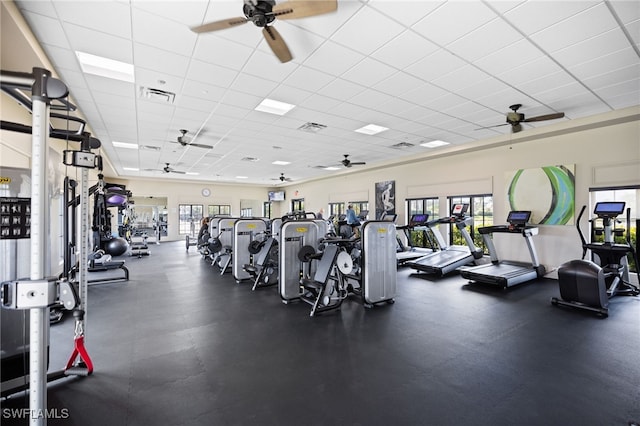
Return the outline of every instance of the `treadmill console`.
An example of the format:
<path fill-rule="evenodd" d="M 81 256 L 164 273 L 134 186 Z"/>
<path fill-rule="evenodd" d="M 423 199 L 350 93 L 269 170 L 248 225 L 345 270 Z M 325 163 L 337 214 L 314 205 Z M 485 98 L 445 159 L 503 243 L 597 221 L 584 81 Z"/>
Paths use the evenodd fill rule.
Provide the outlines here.
<path fill-rule="evenodd" d="M 614 218 L 623 213 L 625 206 L 625 202 L 621 201 L 622 202 L 597 202 L 594 210 L 594 214 L 601 218 Z"/>
<path fill-rule="evenodd" d="M 427 224 L 429 216 L 428 214 L 413 214 L 409 222 L 409 227 L 424 226 Z"/>
<path fill-rule="evenodd" d="M 531 211 L 510 211 L 507 218 L 508 225 L 510 230 L 516 230 L 523 229 L 529 221 L 531 216 Z"/>
<path fill-rule="evenodd" d="M 383 221 L 396 223 L 397 215 L 395 214 L 384 214 L 381 219 Z"/>
<path fill-rule="evenodd" d="M 451 216 L 462 217 L 466 215 L 469 209 L 469 204 L 465 203 L 460 203 L 462 204 L 454 204 L 452 207 L 451 212 Z"/>

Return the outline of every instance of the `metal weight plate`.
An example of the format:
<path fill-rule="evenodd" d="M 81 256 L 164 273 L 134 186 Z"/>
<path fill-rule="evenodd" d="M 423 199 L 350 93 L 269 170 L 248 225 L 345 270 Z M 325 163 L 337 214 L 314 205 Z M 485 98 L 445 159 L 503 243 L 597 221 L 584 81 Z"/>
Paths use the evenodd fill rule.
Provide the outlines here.
<path fill-rule="evenodd" d="M 219 238 L 211 238 L 209 242 L 209 249 L 212 253 L 216 253 L 222 250 L 222 244 Z"/>
<path fill-rule="evenodd" d="M 344 274 L 348 274 L 352 271 L 353 267 L 353 261 L 350 255 L 346 251 L 341 251 L 337 257 L 336 264 L 340 272 Z"/>
<path fill-rule="evenodd" d="M 311 261 L 312 256 L 316 254 L 316 251 L 314 247 L 307 245 L 305 245 L 299 250 L 298 255 L 299 260 L 303 262 L 307 262 Z"/>
<path fill-rule="evenodd" d="M 255 254 L 259 253 L 262 248 L 264 244 L 264 242 L 259 240 L 253 240 L 249 245 L 248 250 L 250 254 Z"/>

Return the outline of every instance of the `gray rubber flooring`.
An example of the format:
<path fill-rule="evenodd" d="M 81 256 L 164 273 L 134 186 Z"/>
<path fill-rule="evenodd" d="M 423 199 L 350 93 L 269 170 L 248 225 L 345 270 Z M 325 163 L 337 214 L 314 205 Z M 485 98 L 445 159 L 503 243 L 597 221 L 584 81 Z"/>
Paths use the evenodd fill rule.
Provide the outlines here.
<path fill-rule="evenodd" d="M 48 420 L 50 425 L 439 425 L 621 425 L 640 420 L 640 298 L 622 297 L 612 299 L 609 319 L 599 319 L 591 314 L 551 306 L 549 299 L 558 294 L 557 281 L 543 279 L 506 290 L 468 282 L 457 275 L 435 280 L 411 276 L 412 269 L 399 269 L 397 303 L 366 309 L 355 300 L 347 300 L 339 310 L 311 318 L 307 303 L 282 304 L 275 287 L 252 291 L 249 282 L 237 284 L 230 273 L 222 276 L 192 248 L 186 253 L 183 242 L 170 242 L 151 247 L 150 257 L 125 259 L 131 272 L 131 281 L 90 286 L 85 342 L 96 368 L 92 376 L 49 384 L 48 405 L 66 418 Z M 51 327 L 51 370 L 63 367 L 72 349 L 74 318 L 70 317 Z M 2 402 L 2 424 L 27 424 L 7 417 L 7 409 L 28 406 L 27 397 L 20 393 Z"/>

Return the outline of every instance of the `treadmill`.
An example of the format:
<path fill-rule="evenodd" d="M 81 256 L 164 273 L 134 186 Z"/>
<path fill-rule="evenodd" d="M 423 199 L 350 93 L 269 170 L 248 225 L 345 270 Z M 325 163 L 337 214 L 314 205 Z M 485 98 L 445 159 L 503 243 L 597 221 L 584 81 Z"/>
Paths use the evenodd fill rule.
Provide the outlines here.
<path fill-rule="evenodd" d="M 410 267 L 420 272 L 442 276 L 451 272 L 462 266 L 475 262 L 483 257 L 482 250 L 476 247 L 469 233 L 466 228 L 473 223 L 473 218 L 466 215 L 470 204 L 453 204 L 450 216 L 431 221 L 427 224 L 436 238 L 441 250 L 430 253 L 424 256 L 406 263 Z M 432 227 L 442 224 L 454 224 L 459 230 L 467 245 L 447 245 L 441 233 Z"/>
<path fill-rule="evenodd" d="M 427 254 L 432 253 L 437 249 L 417 247 L 414 247 L 411 236 L 411 231 L 416 230 L 416 228 L 420 228 L 428 230 L 428 226 L 427 226 L 429 215 L 425 213 L 425 214 L 413 214 L 407 225 L 401 226 L 397 226 L 396 229 L 404 231 L 406 237 L 410 247 L 405 247 L 399 237 L 397 235 L 397 249 L 396 256 L 398 265 L 403 265 L 407 262 L 424 256 Z M 432 240 L 430 231 L 426 235 L 430 243 L 431 247 L 436 247 L 436 242 Z"/>
<path fill-rule="evenodd" d="M 538 234 L 538 227 L 527 224 L 531 215 L 531 211 L 510 211 L 507 220 L 509 225 L 500 225 L 484 227 L 478 229 L 490 253 L 491 263 L 475 266 L 464 266 L 460 268 L 461 276 L 475 282 L 497 285 L 506 288 L 542 277 L 546 272 L 544 266 L 539 263 L 532 237 Z M 499 260 L 492 238 L 492 233 L 507 233 L 524 237 L 531 257 L 531 263 L 503 260 Z"/>

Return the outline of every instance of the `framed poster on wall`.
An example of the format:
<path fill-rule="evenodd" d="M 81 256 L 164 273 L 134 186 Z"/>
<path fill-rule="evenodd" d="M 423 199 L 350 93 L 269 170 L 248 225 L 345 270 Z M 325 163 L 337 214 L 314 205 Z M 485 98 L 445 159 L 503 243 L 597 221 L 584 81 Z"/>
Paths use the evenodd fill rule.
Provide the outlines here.
<path fill-rule="evenodd" d="M 375 185 L 375 199 L 376 219 L 381 219 L 386 214 L 396 214 L 395 210 L 395 181 L 389 181 L 377 182 Z"/>

